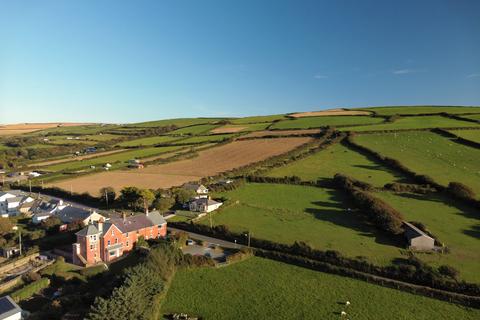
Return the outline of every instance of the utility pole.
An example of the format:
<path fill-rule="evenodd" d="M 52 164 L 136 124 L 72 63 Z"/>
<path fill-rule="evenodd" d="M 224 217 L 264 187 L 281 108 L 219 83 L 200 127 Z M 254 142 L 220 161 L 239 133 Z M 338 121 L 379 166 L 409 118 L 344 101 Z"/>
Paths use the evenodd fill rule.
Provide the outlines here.
<path fill-rule="evenodd" d="M 211 230 L 213 228 L 212 217 L 212 212 L 209 213 L 210 226 Z"/>
<path fill-rule="evenodd" d="M 44 183 L 42 178 L 41 183 L 41 187 L 43 191 L 44 188 Z"/>
<path fill-rule="evenodd" d="M 19 243 L 20 257 L 22 254 L 22 239 L 21 230 L 19 227 Z"/>
<path fill-rule="evenodd" d="M 108 197 L 107 190 L 105 190 L 105 196 L 107 208 L 107 211 L 109 209 L 108 206 Z"/>
<path fill-rule="evenodd" d="M 31 194 L 32 191 L 31 180 L 29 180 L 29 191 Z"/>

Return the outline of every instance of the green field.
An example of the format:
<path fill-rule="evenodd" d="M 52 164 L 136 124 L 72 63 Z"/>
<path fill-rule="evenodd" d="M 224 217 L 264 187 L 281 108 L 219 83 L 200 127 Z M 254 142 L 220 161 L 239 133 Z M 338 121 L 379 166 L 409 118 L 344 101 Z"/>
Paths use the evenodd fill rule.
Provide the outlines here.
<path fill-rule="evenodd" d="M 273 125 L 271 129 L 302 129 L 315 128 L 327 126 L 336 126 L 353 125 L 376 124 L 381 123 L 385 120 L 382 118 L 375 118 L 367 116 L 322 116 L 320 117 L 307 117 L 288 120 L 278 122 Z"/>
<path fill-rule="evenodd" d="M 230 119 L 228 120 L 233 124 L 243 124 L 252 123 L 267 122 L 271 122 L 277 120 L 285 119 L 285 115 L 281 114 L 277 115 L 257 116 L 246 117 L 242 118 Z"/>
<path fill-rule="evenodd" d="M 270 171 L 267 175 L 274 177 L 292 176 L 294 175 L 299 177 L 303 180 L 315 181 L 319 179 L 330 179 L 337 173 L 343 173 L 376 186 L 381 187 L 387 183 L 403 181 L 402 177 L 363 155 L 351 150 L 339 142 L 325 149 L 320 151 L 306 158 L 296 161 L 285 166 L 276 168 Z"/>
<path fill-rule="evenodd" d="M 213 123 L 224 119 L 222 118 L 179 118 L 177 119 L 169 119 L 154 121 L 143 122 L 139 123 L 135 123 L 127 125 L 127 127 L 138 127 L 142 128 L 147 127 L 161 127 L 165 126 L 174 125 L 180 128 L 183 127 L 202 124 Z"/>
<path fill-rule="evenodd" d="M 396 319 L 400 320 L 411 319 L 441 319 L 445 320 L 456 319 L 479 319 L 480 310 L 467 308 L 433 299 L 375 285 L 349 278 L 314 271 L 274 261 L 254 257 L 244 261 L 222 268 L 204 268 L 178 271 L 170 287 L 162 307 L 162 313 L 183 312 L 200 316 L 204 319 L 354 319 Z M 348 317 L 341 317 L 340 312 L 346 310 Z M 352 303 L 347 308 L 342 304 L 347 300 Z"/>
<path fill-rule="evenodd" d="M 239 232 L 250 231 L 254 237 L 289 244 L 299 241 L 303 241 L 318 249 L 326 250 L 328 249 L 337 250 L 346 255 L 352 257 L 359 255 L 366 256 L 369 260 L 378 264 L 387 264 L 393 258 L 400 254 L 400 244 L 394 243 L 387 235 L 381 234 L 371 227 L 363 223 L 353 211 L 346 211 L 349 206 L 347 199 L 337 191 L 312 187 L 276 184 L 248 184 L 236 190 L 220 194 L 227 198 L 233 203 L 239 200 L 238 204 L 227 205 L 219 211 L 212 214 L 213 225 L 228 225 L 230 229 Z M 205 217 L 199 223 L 209 224 L 209 218 Z"/>
<path fill-rule="evenodd" d="M 480 130 L 452 130 L 449 132 L 451 132 L 462 138 L 473 141 L 479 143 L 480 143 Z"/>
<path fill-rule="evenodd" d="M 181 138 L 177 137 L 165 136 L 156 136 L 152 137 L 149 137 L 137 139 L 126 141 L 116 144 L 117 146 L 124 147 L 131 147 L 146 146 L 150 146 L 159 144 L 168 143 L 181 139 Z"/>
<path fill-rule="evenodd" d="M 73 170 L 78 170 L 83 168 L 87 168 L 92 165 L 96 166 L 100 166 L 109 163 L 113 166 L 111 169 L 115 169 L 127 166 L 127 161 L 131 159 L 138 158 L 143 158 L 153 156 L 160 154 L 177 150 L 184 147 L 178 146 L 171 146 L 169 147 L 159 147 L 157 148 L 153 147 L 149 148 L 137 149 L 129 151 L 121 152 L 109 155 L 77 161 L 66 162 L 52 165 L 50 166 L 42 167 L 42 170 L 52 171 Z"/>
<path fill-rule="evenodd" d="M 62 134 L 67 135 L 79 135 L 96 134 L 100 132 L 115 128 L 118 126 L 109 124 L 105 125 L 93 124 L 92 125 L 72 126 L 68 126 L 52 128 L 34 132 L 32 135 L 44 135 L 48 133 Z"/>
<path fill-rule="evenodd" d="M 480 107 L 467 107 L 445 106 L 412 106 L 410 107 L 401 106 L 397 107 L 383 107 L 361 108 L 358 109 L 372 111 L 380 115 L 408 114 L 423 114 L 442 113 L 444 112 L 453 114 L 472 113 L 480 113 Z M 356 110 L 355 108 L 351 110 Z"/>
<path fill-rule="evenodd" d="M 358 143 L 376 151 L 383 155 L 399 160 L 410 169 L 420 174 L 425 174 L 430 176 L 439 183 L 445 185 L 452 181 L 456 181 L 464 183 L 473 188 L 480 194 L 480 150 L 453 142 L 447 138 L 434 133 L 422 131 L 423 132 L 406 132 L 398 133 L 358 135 L 353 139 Z"/>
<path fill-rule="evenodd" d="M 198 125 L 186 127 L 169 132 L 168 134 L 177 135 L 185 135 L 183 134 L 190 135 L 197 135 L 206 133 L 211 130 L 219 126 L 217 125 L 206 124 L 204 125 Z"/>
<path fill-rule="evenodd" d="M 231 138 L 232 137 L 236 135 L 237 134 L 217 134 L 215 135 L 197 136 L 185 139 L 178 142 L 180 144 L 193 144 L 211 142 L 219 142 L 225 139 Z"/>
<path fill-rule="evenodd" d="M 480 121 L 480 112 L 479 114 L 467 115 L 462 115 L 462 118 L 466 118 L 475 120 Z"/>
<path fill-rule="evenodd" d="M 434 128 L 473 127 L 479 127 L 479 125 L 471 122 L 458 120 L 445 117 L 441 116 L 423 116 L 415 117 L 409 116 L 398 119 L 392 123 L 379 124 L 375 125 L 363 126 L 359 126 L 342 128 L 339 130 L 346 131 L 374 131 L 391 130 L 414 129 Z"/>
<path fill-rule="evenodd" d="M 451 200 L 432 195 L 426 195 L 421 197 L 413 194 L 404 194 L 400 195 L 384 192 L 375 194 L 400 211 L 408 221 L 417 221 L 422 223 L 450 249 L 450 253 L 446 254 L 441 254 L 423 255 L 422 259 L 433 265 L 447 264 L 453 266 L 460 271 L 461 277 L 468 281 L 480 283 L 480 275 L 478 272 L 480 266 L 480 225 L 478 211 L 464 206 L 454 204 Z"/>

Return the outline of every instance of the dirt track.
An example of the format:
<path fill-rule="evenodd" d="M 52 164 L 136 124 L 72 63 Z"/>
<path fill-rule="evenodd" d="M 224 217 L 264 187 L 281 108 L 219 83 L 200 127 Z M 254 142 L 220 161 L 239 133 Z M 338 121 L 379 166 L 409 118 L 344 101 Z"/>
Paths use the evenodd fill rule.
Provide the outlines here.
<path fill-rule="evenodd" d="M 143 169 L 106 172 L 61 181 L 51 184 L 70 191 L 70 186 L 76 193 L 88 192 L 93 195 L 97 195 L 100 188 L 107 186 L 113 186 L 117 192 L 125 186 L 135 186 L 145 188 L 167 188 L 181 185 L 186 182 L 198 180 L 203 177 L 211 176 L 256 162 L 261 161 L 273 156 L 282 154 L 311 140 L 310 138 L 280 138 L 276 139 L 259 139 L 233 142 L 222 146 L 212 148 L 199 152 L 199 156 L 191 159 L 187 159 L 165 164 L 149 166 Z"/>

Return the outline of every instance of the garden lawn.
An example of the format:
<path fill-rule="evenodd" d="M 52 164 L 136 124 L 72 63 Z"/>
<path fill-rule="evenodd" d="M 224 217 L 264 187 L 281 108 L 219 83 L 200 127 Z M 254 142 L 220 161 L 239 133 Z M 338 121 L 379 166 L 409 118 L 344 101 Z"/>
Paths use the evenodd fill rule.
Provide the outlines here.
<path fill-rule="evenodd" d="M 409 319 L 423 320 L 430 319 L 445 320 L 456 319 L 471 320 L 480 318 L 480 310 L 467 308 L 437 300 L 371 284 L 358 280 L 319 272 L 262 258 L 252 257 L 247 260 L 222 268 L 204 268 L 178 271 L 172 283 L 162 306 L 163 314 L 184 312 L 193 315 L 200 316 L 205 319 L 341 319 L 340 313 L 344 310 L 349 314 L 345 319 L 396 319 L 400 320 Z M 348 301 L 352 303 L 347 308 L 343 302 Z"/>
<path fill-rule="evenodd" d="M 361 110 L 375 111 L 374 112 L 380 115 L 408 114 L 423 114 L 442 113 L 444 112 L 453 114 L 472 113 L 476 112 L 480 113 L 480 107 L 467 107 L 445 106 L 415 106 L 411 107 L 406 106 L 402 107 L 383 107 L 361 108 Z"/>
<path fill-rule="evenodd" d="M 137 158 L 139 159 L 156 155 L 177 150 L 184 147 L 178 146 L 168 146 L 166 147 L 155 147 L 139 149 L 135 149 L 130 151 L 121 152 L 104 156 L 77 161 L 73 161 L 61 163 L 49 166 L 42 168 L 42 169 L 50 171 L 73 170 L 77 170 L 83 168 L 87 168 L 92 165 L 97 166 L 103 165 L 107 163 L 111 164 L 113 169 L 127 166 L 127 161 L 131 159 Z"/>
<path fill-rule="evenodd" d="M 340 143 L 337 143 L 329 147 L 303 159 L 291 163 L 285 166 L 276 168 L 267 173 L 268 176 L 275 177 L 292 176 L 294 175 L 299 177 L 303 180 L 308 180 L 315 181 L 321 179 L 331 179 L 337 173 L 343 173 L 381 188 L 385 183 L 398 182 L 402 180 L 401 176 L 391 171 L 365 156 L 352 150 Z"/>
<path fill-rule="evenodd" d="M 419 174 L 425 174 L 430 176 L 438 183 L 445 185 L 452 181 L 456 181 L 461 182 L 471 187 L 478 193 L 480 193 L 480 149 L 474 148 L 453 142 L 449 139 L 434 133 L 428 132 L 403 132 L 399 133 L 358 135 L 354 139 L 354 141 L 376 151 L 381 154 L 398 160 L 411 170 Z"/>
<path fill-rule="evenodd" d="M 115 145 L 122 147 L 129 147 L 146 146 L 150 146 L 160 144 L 169 143 L 180 139 L 182 139 L 178 137 L 164 136 L 152 136 L 154 137 L 149 137 L 127 141 L 122 142 Z"/>
<path fill-rule="evenodd" d="M 435 128 L 472 127 L 480 127 L 480 125 L 472 122 L 453 119 L 441 116 L 423 116 L 413 117 L 409 116 L 400 118 L 391 123 L 377 124 L 375 125 L 350 127 L 340 128 L 340 130 L 345 131 L 373 131 L 394 130 L 417 129 Z"/>
<path fill-rule="evenodd" d="M 480 275 L 477 270 L 480 270 L 480 214 L 476 211 L 468 207 L 455 204 L 454 201 L 433 195 L 425 195 L 421 196 L 412 194 L 403 194 L 401 195 L 385 192 L 375 194 L 402 213 L 407 221 L 417 221 L 423 223 L 427 228 L 434 235 L 450 249 L 450 253 L 446 254 L 422 254 L 422 259 L 434 265 L 448 264 L 460 271 L 461 278 L 471 282 L 480 283 Z"/>
<path fill-rule="evenodd" d="M 370 261 L 379 264 L 386 264 L 393 258 L 399 255 L 400 249 L 386 234 L 380 233 L 360 220 L 354 211 L 347 211 L 349 205 L 344 196 L 336 191 L 313 187 L 277 184 L 247 184 L 236 190 L 219 194 L 229 199 L 231 204 L 226 204 L 212 215 L 213 225 L 226 225 L 232 230 L 238 232 L 251 231 L 253 237 L 292 245 L 296 241 L 304 241 L 316 249 L 327 250 L 336 250 L 350 257 L 361 255 L 368 257 Z M 199 223 L 209 224 L 209 216 L 202 218 Z"/>
<path fill-rule="evenodd" d="M 449 131 L 456 135 L 465 139 L 470 140 L 475 142 L 480 143 L 480 130 L 453 130 Z"/>
<path fill-rule="evenodd" d="M 315 128 L 327 126 L 337 126 L 354 125 L 377 124 L 381 123 L 385 120 L 382 118 L 377 118 L 366 116 L 321 116 L 319 117 L 307 117 L 288 120 L 277 122 L 270 128 L 275 129 L 302 129 Z"/>

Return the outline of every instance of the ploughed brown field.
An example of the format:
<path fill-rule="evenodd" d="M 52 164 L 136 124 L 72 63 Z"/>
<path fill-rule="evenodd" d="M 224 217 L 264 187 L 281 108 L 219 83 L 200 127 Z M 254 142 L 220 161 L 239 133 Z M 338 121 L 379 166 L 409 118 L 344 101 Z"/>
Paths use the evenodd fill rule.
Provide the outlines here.
<path fill-rule="evenodd" d="M 0 125 L 0 136 L 5 135 L 11 135 L 27 133 L 36 131 L 46 129 L 54 128 L 60 126 L 75 126 L 84 125 L 88 123 L 24 123 L 22 124 L 14 124 Z"/>
<path fill-rule="evenodd" d="M 267 131 L 269 130 L 262 131 L 258 131 L 242 136 L 242 138 L 260 137 L 271 136 L 291 136 L 307 134 L 314 134 L 319 133 L 322 131 L 319 129 L 308 129 L 304 130 L 277 130 Z"/>
<path fill-rule="evenodd" d="M 371 113 L 367 111 L 356 111 L 341 109 L 328 109 L 330 110 L 317 111 L 307 112 L 303 112 L 291 114 L 288 116 L 296 118 L 306 117 L 321 116 L 325 116 L 346 115 L 370 115 Z"/>
<path fill-rule="evenodd" d="M 216 175 L 223 172 L 264 160 L 270 157 L 282 154 L 310 141 L 312 138 L 291 138 L 261 139 L 238 141 L 201 151 L 197 157 L 160 165 L 152 165 L 142 169 L 123 170 L 94 174 L 57 182 L 49 185 L 58 187 L 80 193 L 87 192 L 96 196 L 101 187 L 112 186 L 117 192 L 127 186 L 136 186 L 142 188 L 168 188 L 174 186 L 178 186 L 190 181 L 196 181 L 203 177 Z"/>
<path fill-rule="evenodd" d="M 237 126 L 227 125 L 225 126 L 219 127 L 214 129 L 209 132 L 217 134 L 220 133 L 237 133 L 249 127 L 245 126 Z"/>

